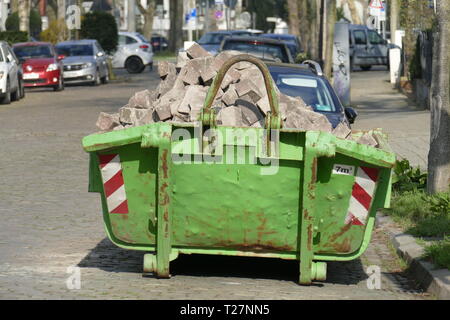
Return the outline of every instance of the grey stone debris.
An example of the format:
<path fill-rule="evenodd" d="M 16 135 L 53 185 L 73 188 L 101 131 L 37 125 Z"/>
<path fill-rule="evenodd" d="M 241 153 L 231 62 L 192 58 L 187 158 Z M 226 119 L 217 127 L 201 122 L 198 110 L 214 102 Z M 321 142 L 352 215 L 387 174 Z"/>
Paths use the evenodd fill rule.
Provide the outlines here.
<path fill-rule="evenodd" d="M 137 92 L 129 99 L 128 104 L 119 109 L 118 113 L 114 114 L 101 113 L 97 121 L 97 126 L 102 132 L 123 129 L 133 126 L 139 126 L 161 121 L 168 121 L 174 123 L 181 123 L 197 121 L 205 102 L 208 91 L 213 81 L 223 64 L 234 56 L 242 53 L 234 51 L 224 51 L 214 57 L 196 43 L 185 52 L 179 53 L 176 65 L 169 62 L 159 62 L 158 71 L 161 81 L 156 90 L 145 90 Z M 262 74 L 258 68 L 247 62 L 241 62 L 231 67 L 226 74 L 211 107 L 216 112 L 218 125 L 230 126 L 263 128 L 265 124 L 265 117 L 271 111 L 267 92 Z M 329 132 L 342 139 L 353 139 L 360 143 L 375 147 L 379 144 L 371 131 L 358 138 L 354 137 L 346 123 L 340 123 L 334 130 L 325 115 L 316 112 L 299 97 L 291 97 L 284 94 L 275 86 L 275 91 L 284 128 L 296 129 L 305 131 L 309 130 Z"/>
<path fill-rule="evenodd" d="M 96 125 L 101 131 L 109 131 L 114 129 L 115 127 L 120 126 L 120 123 L 118 114 L 110 114 L 103 112 L 102 111 L 99 115 Z"/>

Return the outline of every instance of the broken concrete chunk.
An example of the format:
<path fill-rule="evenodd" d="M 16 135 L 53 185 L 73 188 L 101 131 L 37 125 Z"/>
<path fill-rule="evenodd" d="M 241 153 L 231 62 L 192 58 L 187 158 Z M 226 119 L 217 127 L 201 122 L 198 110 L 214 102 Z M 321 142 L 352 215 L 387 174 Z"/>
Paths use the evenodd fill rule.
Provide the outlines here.
<path fill-rule="evenodd" d="M 204 57 L 213 56 L 202 47 L 197 43 L 194 43 L 191 47 L 186 50 L 187 55 L 192 59 Z"/>
<path fill-rule="evenodd" d="M 229 106 L 231 107 L 224 108 L 220 110 L 217 116 L 218 125 L 219 124 L 225 126 L 235 126 L 239 127 L 243 126 L 243 124 L 242 113 L 241 108 L 234 106 Z"/>
<path fill-rule="evenodd" d="M 192 119 L 196 117 L 196 116 L 202 108 L 205 100 L 207 92 L 207 88 L 197 85 L 193 85 L 191 86 L 187 86 L 185 95 L 178 108 L 178 112 L 185 114 L 190 114 Z"/>
<path fill-rule="evenodd" d="M 195 85 L 199 84 L 200 77 L 200 73 L 199 72 L 190 61 L 192 60 L 190 60 L 183 69 L 181 69 L 179 76 L 184 83 L 188 85 Z"/>
<path fill-rule="evenodd" d="M 263 96 L 252 80 L 248 79 L 244 79 L 242 80 L 236 84 L 236 91 L 240 97 L 247 95 L 251 97 L 252 102 L 257 103 L 262 97 Z"/>
<path fill-rule="evenodd" d="M 186 52 L 179 52 L 177 58 L 176 68 L 179 70 L 181 70 L 184 66 L 185 68 L 186 63 L 190 60 Z"/>
<path fill-rule="evenodd" d="M 235 86 L 233 83 L 223 95 L 222 97 L 222 101 L 228 106 L 234 105 L 236 101 L 239 97 L 236 91 Z"/>
<path fill-rule="evenodd" d="M 167 104 L 163 105 L 161 104 L 155 108 L 155 111 L 159 121 L 163 121 L 171 118 L 172 116 L 170 105 L 171 104 Z"/>
<path fill-rule="evenodd" d="M 100 130 L 105 131 L 109 131 L 120 125 L 119 119 L 119 115 L 117 113 L 113 114 L 109 114 L 104 112 L 101 112 L 96 123 L 96 125 Z"/>
<path fill-rule="evenodd" d="M 149 109 L 153 107 L 152 106 L 151 93 L 147 90 L 142 90 L 144 91 L 137 92 L 131 97 L 128 103 L 129 108 L 130 107 L 137 108 Z"/>
<path fill-rule="evenodd" d="M 351 130 L 346 123 L 342 122 L 341 121 L 332 132 L 335 136 L 342 139 L 345 139 L 351 134 Z"/>
<path fill-rule="evenodd" d="M 264 95 L 261 99 L 258 100 L 256 104 L 263 113 L 266 114 L 271 111 L 268 95 Z"/>
<path fill-rule="evenodd" d="M 194 69 L 197 70 L 203 82 L 206 83 L 212 79 L 214 78 L 217 73 L 218 72 L 211 67 L 214 59 L 211 55 L 207 57 L 197 58 L 190 61 L 188 64 L 191 64 Z"/>
<path fill-rule="evenodd" d="M 120 123 L 125 124 L 132 125 L 134 124 L 145 115 L 148 111 L 147 109 L 140 109 L 134 108 L 127 106 L 126 106 L 119 109 L 119 117 Z"/>
<path fill-rule="evenodd" d="M 360 137 L 357 141 L 357 143 L 368 145 L 374 147 L 378 146 L 378 143 L 373 137 L 370 133 L 365 133 L 364 135 Z"/>
<path fill-rule="evenodd" d="M 158 73 L 160 77 L 164 79 L 170 74 L 176 75 L 176 68 L 175 64 L 171 63 L 167 61 L 161 61 L 159 62 L 158 63 Z"/>
<path fill-rule="evenodd" d="M 261 120 L 265 117 L 264 116 L 256 105 L 252 102 L 252 98 L 248 94 L 236 100 L 236 106 L 240 107 L 241 109 L 244 124 L 250 126 L 254 124 L 256 122 Z"/>

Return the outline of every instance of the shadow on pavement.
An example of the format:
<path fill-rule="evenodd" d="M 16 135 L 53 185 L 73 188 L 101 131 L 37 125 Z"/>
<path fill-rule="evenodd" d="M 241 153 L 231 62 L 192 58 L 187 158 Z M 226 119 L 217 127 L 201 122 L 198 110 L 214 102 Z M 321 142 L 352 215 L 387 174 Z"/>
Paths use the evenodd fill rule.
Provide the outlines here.
<path fill-rule="evenodd" d="M 172 277 L 181 276 L 215 277 L 265 279 L 291 281 L 297 283 L 299 274 L 299 261 L 266 258 L 192 254 L 186 255 L 181 254 L 177 259 L 171 262 L 170 269 Z M 119 273 L 123 272 L 134 273 L 142 273 L 143 269 L 142 265 L 144 252 L 123 249 L 116 246 L 106 238 L 100 242 L 77 265 L 82 268 L 97 268 L 109 272 Z M 326 283 L 351 285 L 356 284 L 368 278 L 360 259 L 348 262 L 328 262 L 328 274 Z M 315 285 L 322 286 L 321 282 L 316 282 Z"/>

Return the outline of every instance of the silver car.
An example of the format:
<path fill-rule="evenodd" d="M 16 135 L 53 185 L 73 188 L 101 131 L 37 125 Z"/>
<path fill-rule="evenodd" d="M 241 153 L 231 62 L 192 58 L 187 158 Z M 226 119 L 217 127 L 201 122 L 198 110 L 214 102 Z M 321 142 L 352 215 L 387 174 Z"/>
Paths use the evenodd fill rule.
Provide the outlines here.
<path fill-rule="evenodd" d="M 109 77 L 107 63 L 107 55 L 96 40 L 76 40 L 70 41 L 61 42 L 56 45 L 56 49 L 59 55 L 65 56 L 63 60 L 63 75 L 65 83 L 90 83 L 93 85 L 97 85 L 109 82 Z"/>
<path fill-rule="evenodd" d="M 112 63 L 114 68 L 125 68 L 130 73 L 141 73 L 148 64 L 151 71 L 153 64 L 153 52 L 151 43 L 142 35 L 136 32 L 119 32 L 118 43 L 117 49 L 112 58 Z"/>

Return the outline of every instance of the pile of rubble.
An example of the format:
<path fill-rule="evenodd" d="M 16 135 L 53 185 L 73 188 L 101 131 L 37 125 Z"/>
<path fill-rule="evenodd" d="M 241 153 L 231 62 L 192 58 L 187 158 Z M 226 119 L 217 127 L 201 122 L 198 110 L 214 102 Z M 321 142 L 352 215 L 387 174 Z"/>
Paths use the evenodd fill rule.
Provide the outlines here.
<path fill-rule="evenodd" d="M 224 51 L 214 57 L 196 43 L 185 52 L 179 53 L 176 64 L 163 61 L 159 62 L 158 70 L 161 81 L 158 87 L 154 90 L 145 90 L 134 94 L 126 105 L 119 109 L 118 113 L 113 114 L 101 113 L 97 122 L 97 127 L 103 132 L 164 121 L 176 123 L 197 121 L 210 87 L 214 78 L 224 63 L 234 56 L 242 53 L 235 51 Z M 256 66 L 247 62 L 241 62 L 234 65 L 226 74 L 212 106 L 217 115 L 217 124 L 225 126 L 248 127 L 263 128 L 265 116 L 270 110 L 269 102 L 262 74 Z M 301 99 L 288 96 L 282 93 L 276 88 L 279 101 L 279 106 L 284 128 L 330 132 L 342 138 L 352 139 L 351 130 L 343 123 L 333 130 L 332 126 L 325 115 L 316 112 Z M 378 143 L 373 137 L 366 134 L 362 137 L 358 138 L 358 142 L 374 146 Z"/>

